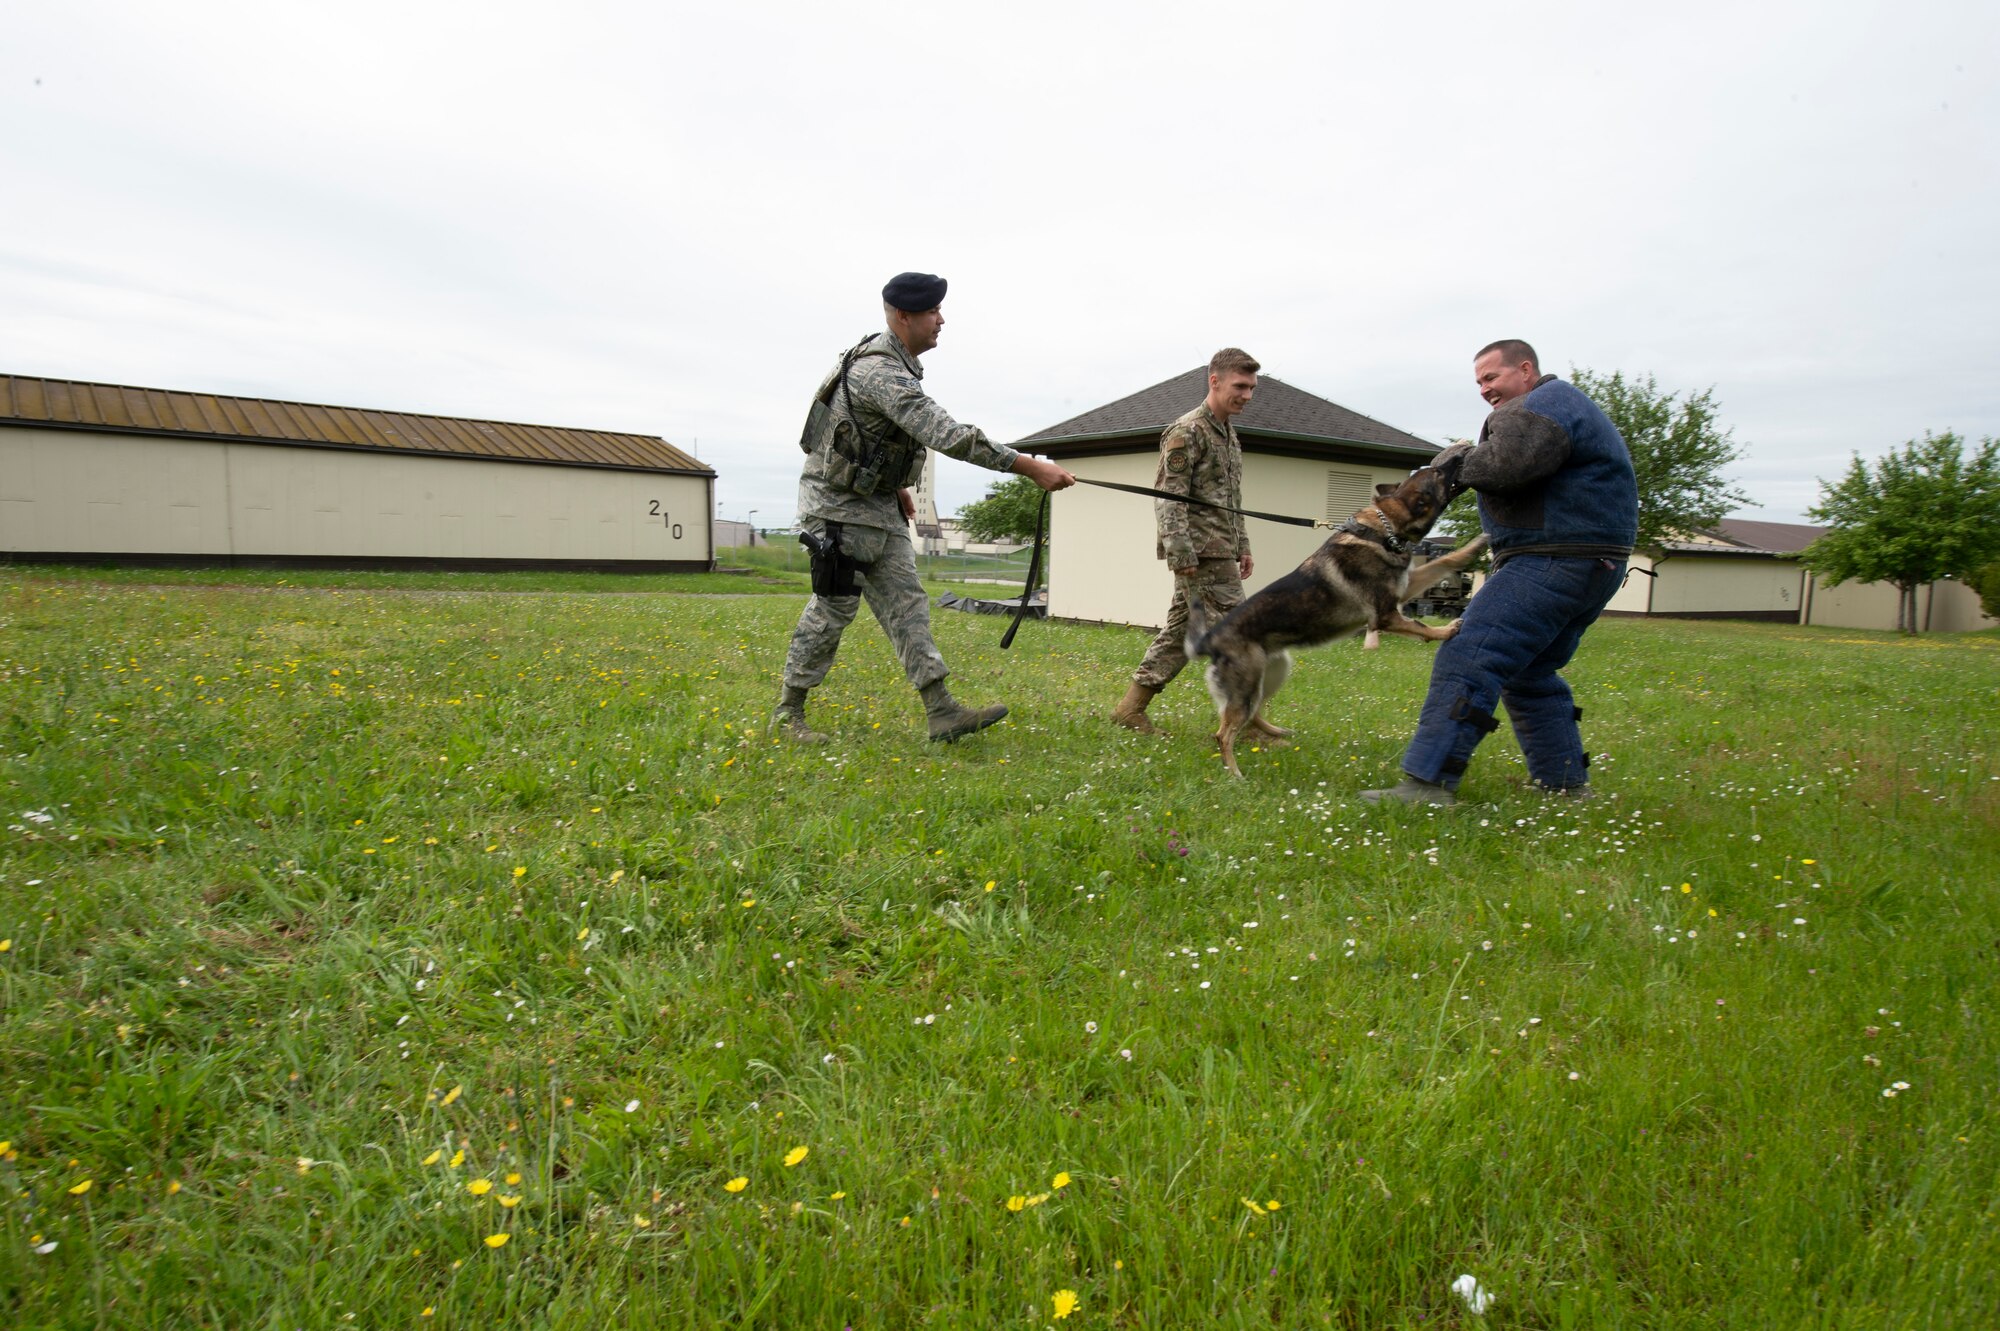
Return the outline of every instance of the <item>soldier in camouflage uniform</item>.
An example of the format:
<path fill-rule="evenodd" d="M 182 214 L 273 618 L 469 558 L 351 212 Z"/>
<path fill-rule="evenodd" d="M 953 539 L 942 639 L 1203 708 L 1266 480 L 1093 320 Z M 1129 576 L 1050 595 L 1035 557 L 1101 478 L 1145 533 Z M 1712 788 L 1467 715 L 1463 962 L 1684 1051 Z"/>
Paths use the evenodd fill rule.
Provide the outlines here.
<path fill-rule="evenodd" d="M 1112 714 L 1115 723 L 1146 734 L 1157 733 L 1146 712 L 1150 703 L 1186 665 L 1185 639 L 1191 603 L 1198 599 L 1211 626 L 1243 599 L 1243 581 L 1251 575 L 1254 564 L 1242 515 L 1168 500 L 1156 500 L 1157 556 L 1165 560 L 1175 575 L 1175 591 L 1164 628 L 1149 646 L 1125 695 Z M 1238 348 L 1224 348 L 1211 358 L 1206 401 L 1164 430 L 1154 489 L 1241 509 L 1242 451 L 1231 419 L 1250 405 L 1260 364 Z"/>
<path fill-rule="evenodd" d="M 819 744 L 829 737 L 806 724 L 806 694 L 823 681 L 864 596 L 894 646 L 908 679 L 923 699 L 930 739 L 950 742 L 997 722 L 1008 712 L 1004 704 L 970 709 L 954 699 L 944 684 L 949 670 L 931 638 L 927 596 L 919 580 L 907 524 L 916 511 L 910 489 L 920 478 L 927 448 L 998 471 L 1024 474 L 1045 490 L 1064 489 L 1076 480 L 1068 470 L 997 443 L 976 427 L 958 423 L 922 391 L 920 356 L 935 346 L 944 321 L 939 308 L 947 287 L 944 278 L 904 272 L 882 289 L 888 329 L 861 342 L 821 383 L 801 446 L 808 453 L 799 488 L 798 519 L 809 543 L 830 553 L 814 555 L 815 591 L 792 634 L 774 723 L 793 740 Z"/>

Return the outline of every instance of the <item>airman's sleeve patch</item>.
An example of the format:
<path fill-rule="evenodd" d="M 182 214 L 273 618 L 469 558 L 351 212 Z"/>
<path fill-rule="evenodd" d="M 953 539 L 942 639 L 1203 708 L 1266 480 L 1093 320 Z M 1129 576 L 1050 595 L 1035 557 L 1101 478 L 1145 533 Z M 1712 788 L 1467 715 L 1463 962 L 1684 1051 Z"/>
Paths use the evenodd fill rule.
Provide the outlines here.
<path fill-rule="evenodd" d="M 1166 455 L 1165 464 L 1167 471 L 1174 473 L 1184 473 L 1188 468 L 1187 452 L 1185 448 L 1176 447 L 1169 450 Z"/>

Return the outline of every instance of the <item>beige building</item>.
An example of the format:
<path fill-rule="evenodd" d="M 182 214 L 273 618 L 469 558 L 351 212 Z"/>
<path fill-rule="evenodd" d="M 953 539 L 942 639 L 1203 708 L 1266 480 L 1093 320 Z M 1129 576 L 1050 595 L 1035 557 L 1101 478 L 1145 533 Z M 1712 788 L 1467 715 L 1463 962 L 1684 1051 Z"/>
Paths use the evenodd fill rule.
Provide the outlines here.
<path fill-rule="evenodd" d="M 662 571 L 710 568 L 713 562 L 714 471 L 658 437 L 0 375 L 0 558 L 21 561 L 458 568 L 525 567 Z"/>
<path fill-rule="evenodd" d="M 1634 555 L 1625 585 L 1605 609 L 1609 615 L 1748 619 L 1831 627 L 1895 630 L 1897 623 L 1897 588 L 1887 583 L 1847 583 L 1833 587 L 1807 573 L 1795 556 L 1824 532 L 1823 527 L 1727 518 L 1713 531 Z M 1995 627 L 1999 622 L 1983 614 L 1977 594 L 1959 582 L 1942 580 L 1918 591 L 1918 628 L 1928 632 L 1953 632 Z"/>
<path fill-rule="evenodd" d="M 1376 483 L 1399 481 L 1434 456 L 1440 447 L 1267 375 L 1262 377 L 1250 407 L 1234 421 L 1244 448 L 1243 506 L 1247 509 L 1340 522 L 1372 502 Z M 1159 627 L 1173 595 L 1172 575 L 1156 556 L 1155 500 L 1080 484 L 1052 496 L 1050 552 L 1050 615 L 1062 619 Z M 1202 402 L 1207 390 L 1207 367 L 1200 367 L 1026 437 L 1018 446 L 1055 459 L 1082 478 L 1151 487 L 1154 483 L 1163 428 Z M 1329 532 L 1246 518 L 1256 568 L 1247 589 L 1255 590 L 1296 567 L 1325 539 Z"/>

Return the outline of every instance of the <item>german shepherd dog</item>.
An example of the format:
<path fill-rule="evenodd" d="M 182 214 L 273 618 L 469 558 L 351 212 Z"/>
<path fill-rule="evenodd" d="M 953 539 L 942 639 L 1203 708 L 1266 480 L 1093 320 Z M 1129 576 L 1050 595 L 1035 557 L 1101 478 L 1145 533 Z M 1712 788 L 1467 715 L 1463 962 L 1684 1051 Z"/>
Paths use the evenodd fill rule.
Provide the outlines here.
<path fill-rule="evenodd" d="M 1459 622 L 1436 628 L 1405 617 L 1400 607 L 1475 559 L 1488 543 L 1483 535 L 1448 554 L 1412 568 L 1409 547 L 1420 541 L 1463 488 L 1455 477 L 1463 458 L 1454 458 L 1444 467 L 1420 467 L 1398 485 L 1378 484 L 1375 502 L 1338 528 L 1303 564 L 1236 606 L 1211 628 L 1205 626 L 1198 602 L 1191 606 L 1186 648 L 1189 658 L 1210 657 L 1205 680 L 1221 716 L 1217 737 L 1227 771 L 1241 778 L 1234 754 L 1234 742 L 1248 728 L 1271 738 L 1291 733 L 1265 720 L 1263 709 L 1291 672 L 1290 648 L 1312 647 L 1365 630 L 1398 633 L 1429 641 L 1447 640 L 1457 633 Z"/>

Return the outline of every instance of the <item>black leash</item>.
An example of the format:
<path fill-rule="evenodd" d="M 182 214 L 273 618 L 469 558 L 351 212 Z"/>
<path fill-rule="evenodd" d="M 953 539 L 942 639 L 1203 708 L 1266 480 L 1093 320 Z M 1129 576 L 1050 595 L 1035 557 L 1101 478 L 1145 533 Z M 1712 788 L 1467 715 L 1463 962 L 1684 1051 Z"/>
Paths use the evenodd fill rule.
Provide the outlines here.
<path fill-rule="evenodd" d="M 1077 483 L 1203 507 L 1279 523 L 1311 528 L 1332 527 L 1338 525 L 1327 521 L 1241 509 L 1147 487 L 1077 477 Z M 1002 651 L 1009 648 L 1029 610 L 1029 599 L 1039 579 L 1043 544 L 1049 507 L 1049 493 L 1044 491 L 1037 511 L 1037 524 L 1028 572 L 1013 620 L 999 644 Z M 1374 534 L 1365 529 L 1355 528 L 1363 534 Z"/>
<path fill-rule="evenodd" d="M 1077 483 L 1203 507 L 1284 524 L 1307 527 L 1328 527 L 1335 525 L 1327 521 L 1241 509 L 1147 487 L 1077 477 Z"/>
<path fill-rule="evenodd" d="M 1002 651 L 1009 648 L 1028 610 L 1030 596 L 1039 578 L 1040 566 L 1047 515 L 1049 511 L 1049 493 L 1043 491 L 1038 507 L 1036 528 L 1028 573 L 1013 620 L 999 644 Z"/>

